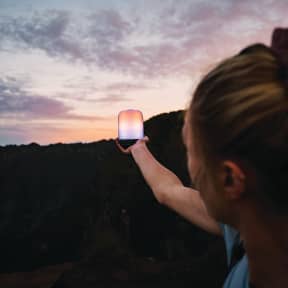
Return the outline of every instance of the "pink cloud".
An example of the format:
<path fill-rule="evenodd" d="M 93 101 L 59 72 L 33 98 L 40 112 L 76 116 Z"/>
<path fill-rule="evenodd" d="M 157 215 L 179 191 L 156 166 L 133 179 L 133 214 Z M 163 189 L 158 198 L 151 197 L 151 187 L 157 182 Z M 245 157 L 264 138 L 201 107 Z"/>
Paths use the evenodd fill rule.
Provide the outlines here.
<path fill-rule="evenodd" d="M 29 94 L 22 89 L 20 83 L 18 83 L 16 79 L 7 79 L 0 79 L 0 119 L 23 119 L 27 120 L 32 119 L 52 119 L 83 120 L 90 121 L 99 120 L 103 120 L 103 117 L 80 115 L 73 113 L 73 108 L 66 105 L 60 101 L 51 98 L 35 95 Z"/>
<path fill-rule="evenodd" d="M 286 13 L 288 9 L 288 1 L 236 1 L 224 0 L 217 2 L 213 1 L 196 2 L 184 1 L 180 3 L 176 1 L 165 4 L 150 12 L 154 16 L 153 21 L 147 21 L 146 14 L 141 15 L 141 11 L 135 11 L 133 15 L 128 15 L 114 9 L 98 11 L 89 15 L 79 24 L 68 11 L 52 11 L 26 18 L 6 18 L 0 21 L 0 34 L 2 38 L 23 46 L 33 49 L 41 49 L 51 56 L 71 61 L 78 60 L 87 65 L 96 66 L 107 71 L 114 71 L 134 75 L 143 75 L 148 78 L 179 74 L 185 74 L 192 69 L 200 69 L 204 65 L 228 56 L 255 42 L 268 42 L 274 26 L 288 24 Z M 133 43 L 133 38 L 137 33 L 141 34 L 145 30 L 147 41 L 141 44 Z M 150 41 L 150 34 L 159 41 Z"/>

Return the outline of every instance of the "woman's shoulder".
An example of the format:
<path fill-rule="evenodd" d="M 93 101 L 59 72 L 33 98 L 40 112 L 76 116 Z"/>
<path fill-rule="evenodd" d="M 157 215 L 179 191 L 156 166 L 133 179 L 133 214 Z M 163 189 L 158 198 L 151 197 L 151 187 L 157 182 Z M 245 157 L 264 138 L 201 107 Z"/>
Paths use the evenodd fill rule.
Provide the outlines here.
<path fill-rule="evenodd" d="M 224 283 L 223 288 L 249 288 L 249 277 L 248 262 L 247 255 L 245 254 L 240 261 L 236 263 L 234 267 L 230 270 L 226 278 Z"/>
<path fill-rule="evenodd" d="M 221 230 L 222 230 L 226 248 L 227 261 L 228 265 L 228 272 L 223 288 L 249 288 L 248 260 L 242 245 L 240 234 L 238 230 L 226 224 L 219 223 Z"/>
<path fill-rule="evenodd" d="M 239 231 L 232 227 L 226 224 L 220 223 L 219 222 L 220 228 L 222 231 L 223 236 L 225 244 L 227 257 L 228 265 L 231 261 L 231 257 L 232 251 L 234 246 L 240 243 L 240 235 Z"/>
<path fill-rule="evenodd" d="M 219 225 L 222 231 L 224 238 L 226 237 L 227 239 L 227 240 L 231 240 L 232 241 L 236 240 L 236 238 L 240 237 L 239 231 L 236 229 L 227 224 L 219 223 Z M 226 239 L 223 239 L 225 240 L 226 240 Z"/>

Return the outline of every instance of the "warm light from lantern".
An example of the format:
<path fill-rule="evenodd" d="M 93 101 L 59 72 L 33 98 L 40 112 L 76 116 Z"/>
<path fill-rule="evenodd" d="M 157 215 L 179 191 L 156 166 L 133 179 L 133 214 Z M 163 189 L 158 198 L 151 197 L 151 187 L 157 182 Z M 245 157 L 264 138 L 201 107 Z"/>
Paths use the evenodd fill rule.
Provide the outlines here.
<path fill-rule="evenodd" d="M 144 138 L 143 117 L 142 112 L 138 110 L 128 109 L 130 110 L 125 110 L 120 112 L 118 116 L 118 136 L 120 140 L 139 139 Z"/>

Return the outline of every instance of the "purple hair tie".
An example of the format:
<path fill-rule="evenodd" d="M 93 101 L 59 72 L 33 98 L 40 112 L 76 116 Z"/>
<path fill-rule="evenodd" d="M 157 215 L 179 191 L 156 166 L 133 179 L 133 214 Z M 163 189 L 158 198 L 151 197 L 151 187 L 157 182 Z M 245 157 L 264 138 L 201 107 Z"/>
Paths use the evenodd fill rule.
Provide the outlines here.
<path fill-rule="evenodd" d="M 287 86 L 288 88 L 288 28 L 275 28 L 273 32 L 271 44 L 271 48 L 275 54 L 280 63 L 280 64 L 283 68 L 283 79 Z"/>

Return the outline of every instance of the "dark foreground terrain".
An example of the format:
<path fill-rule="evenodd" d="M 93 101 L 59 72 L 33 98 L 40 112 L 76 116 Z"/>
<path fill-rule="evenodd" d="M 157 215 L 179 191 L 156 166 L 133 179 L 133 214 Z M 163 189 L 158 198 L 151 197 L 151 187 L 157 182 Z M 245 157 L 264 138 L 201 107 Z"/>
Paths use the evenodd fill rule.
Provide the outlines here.
<path fill-rule="evenodd" d="M 209 235 L 186 221 L 165 207 L 158 204 L 130 155 L 125 155 L 119 152 L 113 140 L 104 140 L 92 143 L 58 144 L 43 146 L 33 143 L 26 145 L 0 147 L 0 287 L 52 287 L 56 288 L 65 287 L 178 287 L 220 287 L 225 273 L 225 255 L 222 239 Z M 149 148 L 158 160 L 178 175 L 185 185 L 190 185 L 186 167 L 185 151 L 181 139 L 181 130 L 183 122 L 183 111 L 177 111 L 156 116 L 145 122 L 145 133 L 151 140 Z"/>

